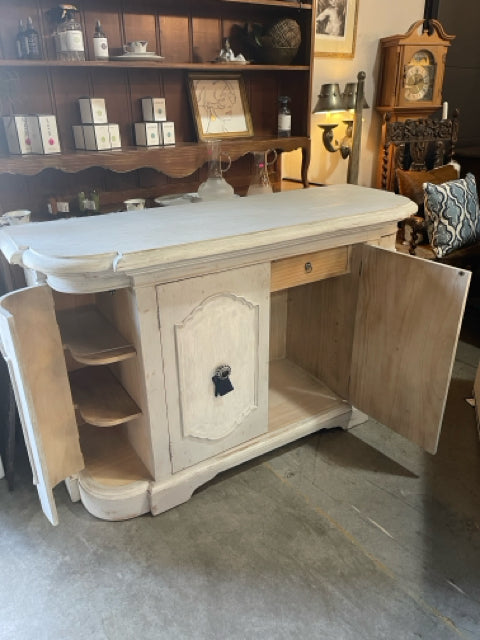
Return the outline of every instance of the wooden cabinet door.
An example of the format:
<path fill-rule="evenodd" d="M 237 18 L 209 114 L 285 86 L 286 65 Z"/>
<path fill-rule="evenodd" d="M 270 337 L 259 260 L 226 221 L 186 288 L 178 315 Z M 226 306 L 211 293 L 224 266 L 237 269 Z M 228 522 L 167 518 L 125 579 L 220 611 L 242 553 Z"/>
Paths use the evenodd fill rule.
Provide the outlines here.
<path fill-rule="evenodd" d="M 157 286 L 157 292 L 168 415 L 172 468 L 175 472 L 227 450 L 267 431 L 268 395 L 269 288 L 270 265 L 264 264 L 189 279 Z M 230 365 L 233 391 L 222 396 L 216 395 L 212 378 L 219 365 Z"/>
<path fill-rule="evenodd" d="M 430 453 L 436 453 L 444 410 L 471 273 L 436 263 L 370 246 L 364 246 L 362 260 L 353 344 L 349 398 L 351 403 L 375 419 L 418 444 Z"/>
<path fill-rule="evenodd" d="M 3 354 L 8 364 L 33 474 L 44 513 L 53 525 L 59 523 L 52 490 L 59 482 L 83 469 L 84 463 L 80 448 L 78 432 L 60 335 L 54 311 L 53 298 L 50 289 L 45 285 L 14 291 L 0 298 L 0 334 Z"/>

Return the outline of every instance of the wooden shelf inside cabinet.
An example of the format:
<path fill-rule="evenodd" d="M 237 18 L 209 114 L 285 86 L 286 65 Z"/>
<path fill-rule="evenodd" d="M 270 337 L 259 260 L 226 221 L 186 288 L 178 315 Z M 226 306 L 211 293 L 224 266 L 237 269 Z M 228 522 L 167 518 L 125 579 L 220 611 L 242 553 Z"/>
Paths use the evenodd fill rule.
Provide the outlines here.
<path fill-rule="evenodd" d="M 74 404 L 83 421 L 98 427 L 110 427 L 125 423 L 141 415 L 140 409 L 112 373 L 108 367 L 86 367 L 69 373 L 72 395 Z"/>
<path fill-rule="evenodd" d="M 118 487 L 138 482 L 151 480 L 151 476 L 129 443 L 125 435 L 117 430 L 105 429 L 98 429 L 89 425 L 85 424 L 79 426 L 80 441 L 85 463 L 85 469 L 80 472 L 81 477 L 87 476 L 93 481 L 102 486 Z"/>
<path fill-rule="evenodd" d="M 217 71 L 221 72 L 230 71 L 309 71 L 310 67 L 306 65 L 243 64 L 193 63 L 186 62 L 178 63 L 173 63 L 166 61 L 144 60 L 116 61 L 83 61 L 73 62 L 58 60 L 16 60 L 2 59 L 0 63 L 0 68 L 52 68 L 87 69 L 103 68 L 144 69 L 164 70 L 175 69 L 190 71 Z"/>
<path fill-rule="evenodd" d="M 72 356 L 77 362 L 88 365 L 101 365 L 121 361 L 135 356 L 136 352 L 132 344 L 128 343 L 118 331 L 107 320 L 94 305 L 57 312 L 57 318 L 64 348 L 69 350 Z"/>
<path fill-rule="evenodd" d="M 207 145 L 200 143 L 178 143 L 174 146 L 156 147 L 129 147 L 111 151 L 74 151 L 65 153 L 46 155 L 32 155 L 16 156 L 12 155 L 0 157 L 0 174 L 37 175 L 46 169 L 52 168 L 67 173 L 75 173 L 93 167 L 101 167 L 119 173 L 124 173 L 143 168 L 152 168 L 172 178 L 183 178 L 189 176 L 207 162 Z M 255 151 L 264 151 L 274 148 L 278 151 L 291 151 L 301 147 L 309 151 L 310 138 L 299 136 L 282 138 L 255 138 L 228 140 L 222 141 L 222 148 L 234 161 L 247 153 Z"/>
<path fill-rule="evenodd" d="M 334 393 L 322 382 L 297 365 L 287 359 L 280 359 L 270 362 L 269 377 L 269 432 L 272 433 L 296 425 L 306 427 L 319 423 L 325 416 L 333 414 L 340 415 L 350 412 L 350 407 L 347 402 Z"/>

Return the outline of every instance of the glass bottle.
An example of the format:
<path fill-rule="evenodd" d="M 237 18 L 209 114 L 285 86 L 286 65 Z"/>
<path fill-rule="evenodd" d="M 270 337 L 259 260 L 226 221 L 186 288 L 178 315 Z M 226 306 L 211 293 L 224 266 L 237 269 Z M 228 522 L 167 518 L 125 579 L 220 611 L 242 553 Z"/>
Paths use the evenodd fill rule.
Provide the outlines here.
<path fill-rule="evenodd" d="M 98 213 L 99 213 L 100 209 L 100 196 L 98 191 L 94 188 L 93 188 L 90 193 L 90 208 L 91 212 Z"/>
<path fill-rule="evenodd" d="M 39 33 L 34 29 L 33 24 L 32 18 L 29 16 L 27 19 L 27 23 L 26 28 L 24 32 L 24 39 L 26 40 L 27 56 L 30 59 L 41 59 L 42 55 L 40 39 Z"/>
<path fill-rule="evenodd" d="M 86 196 L 84 191 L 80 191 L 82 192 L 79 192 L 77 197 L 78 201 L 78 208 L 80 213 L 85 213 L 86 209 L 86 205 L 87 201 Z"/>
<path fill-rule="evenodd" d="M 277 158 L 277 154 L 276 150 L 267 150 L 266 152 L 254 152 L 254 173 L 248 189 L 247 196 L 269 193 L 273 193 L 272 185 L 271 185 L 268 173 L 268 166 L 274 163 Z M 273 159 L 269 163 L 268 156 L 272 151 L 274 155 Z"/>
<path fill-rule="evenodd" d="M 27 41 L 25 33 L 25 28 L 22 20 L 19 20 L 18 30 L 15 42 L 17 54 L 17 59 L 23 59 L 28 58 L 28 52 Z"/>
<path fill-rule="evenodd" d="M 202 201 L 208 201 L 226 199 L 234 198 L 234 191 L 230 184 L 227 183 L 222 174 L 229 170 L 231 163 L 231 158 L 226 154 L 221 151 L 221 140 L 210 140 L 207 142 L 208 164 L 208 179 L 200 185 L 198 191 L 198 195 Z M 227 159 L 225 168 L 222 167 L 222 155 Z"/>
<path fill-rule="evenodd" d="M 100 20 L 96 20 L 95 32 L 93 38 L 94 60 L 109 60 L 109 54 L 108 41 L 106 35 L 103 30 Z"/>
<path fill-rule="evenodd" d="M 83 33 L 81 25 L 77 18 L 78 10 L 74 5 L 60 5 L 53 12 L 53 16 L 57 23 L 56 31 L 54 35 L 56 52 L 57 59 L 69 61 L 84 61 L 85 57 Z"/>
<path fill-rule="evenodd" d="M 279 101 L 278 120 L 278 137 L 291 137 L 291 113 L 289 104 L 291 100 L 289 96 L 280 96 L 278 100 Z"/>

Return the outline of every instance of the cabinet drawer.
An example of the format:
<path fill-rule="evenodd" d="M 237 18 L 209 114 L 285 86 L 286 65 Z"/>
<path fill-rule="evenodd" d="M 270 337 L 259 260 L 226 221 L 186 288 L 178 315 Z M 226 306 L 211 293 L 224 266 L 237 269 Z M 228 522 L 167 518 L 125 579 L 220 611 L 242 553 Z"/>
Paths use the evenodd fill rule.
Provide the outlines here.
<path fill-rule="evenodd" d="M 272 292 L 308 283 L 327 278 L 344 274 L 349 272 L 349 247 L 340 247 L 301 255 L 275 261 L 271 263 L 271 285 L 270 289 Z"/>

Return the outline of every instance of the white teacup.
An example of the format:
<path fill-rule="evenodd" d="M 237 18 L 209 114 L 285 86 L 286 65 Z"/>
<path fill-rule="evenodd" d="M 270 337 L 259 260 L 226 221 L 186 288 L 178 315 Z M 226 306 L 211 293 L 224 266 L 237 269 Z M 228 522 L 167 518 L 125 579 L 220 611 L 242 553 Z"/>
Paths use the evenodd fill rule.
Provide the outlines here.
<path fill-rule="evenodd" d="M 15 210 L 6 212 L 1 216 L 1 220 L 3 224 L 14 225 L 26 223 L 30 221 L 31 211 L 29 210 Z"/>
<path fill-rule="evenodd" d="M 148 41 L 142 40 L 138 40 L 136 41 L 132 41 L 127 43 L 123 47 L 125 53 L 146 53 L 147 49 Z"/>
<path fill-rule="evenodd" d="M 134 198 L 136 199 L 131 199 L 124 201 L 125 206 L 127 211 L 140 210 L 145 208 L 145 199 L 139 198 Z"/>

